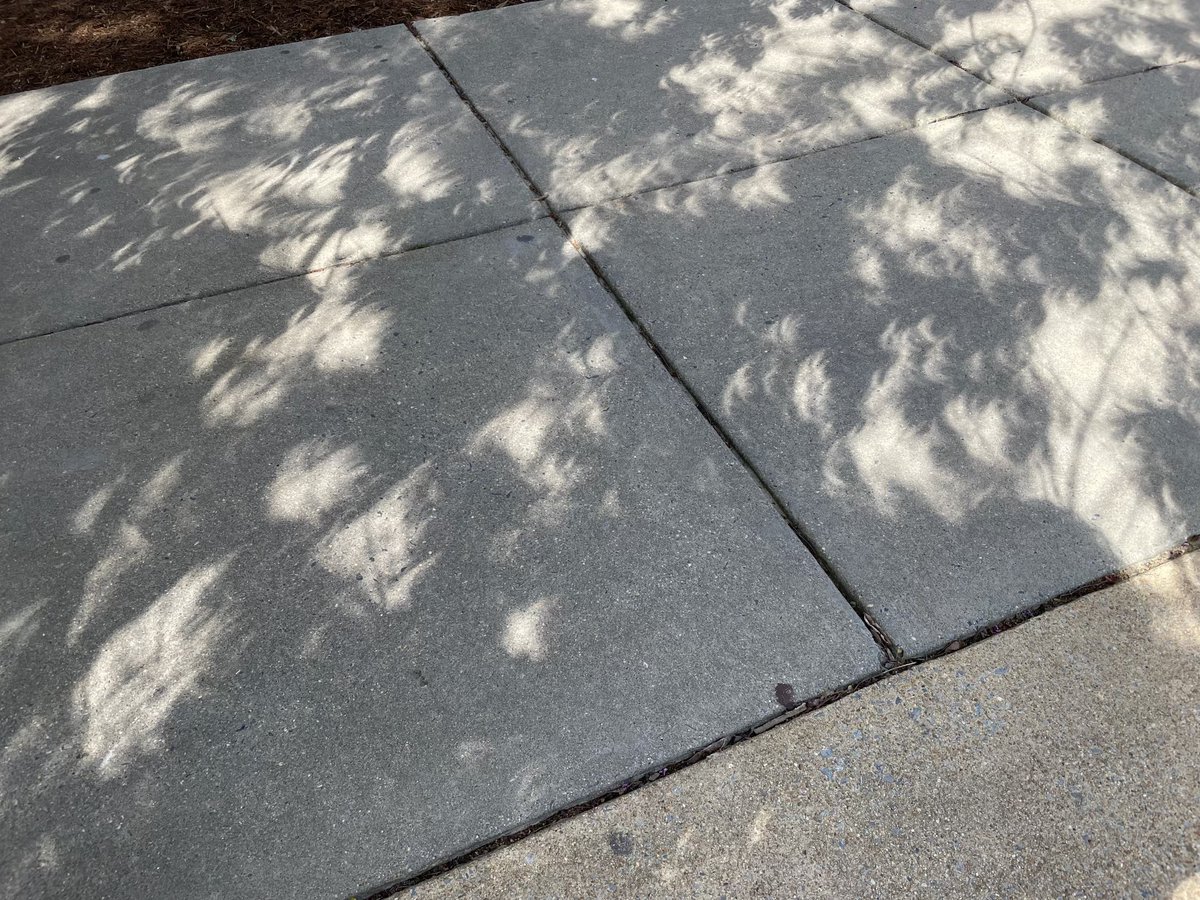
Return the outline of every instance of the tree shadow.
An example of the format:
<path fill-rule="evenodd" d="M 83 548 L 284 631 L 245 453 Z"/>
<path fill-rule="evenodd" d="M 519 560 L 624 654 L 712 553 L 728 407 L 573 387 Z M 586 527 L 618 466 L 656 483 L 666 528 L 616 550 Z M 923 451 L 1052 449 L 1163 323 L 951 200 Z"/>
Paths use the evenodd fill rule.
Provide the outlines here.
<path fill-rule="evenodd" d="M 412 43 L 365 34 L 305 51 L 303 85 L 276 51 L 263 51 L 261 82 L 173 69 L 5 99 L 0 191 L 23 209 L 8 309 L 15 337 L 278 278 L 277 283 L 1 347 L 0 511 L 5 554 L 0 771 L 12 891 L 157 892 L 235 883 L 252 892 L 292 876 L 318 892 L 380 881 L 524 822 L 774 711 L 773 685 L 834 687 L 874 667 L 871 642 L 734 460 L 695 416 L 568 245 L 546 221 L 360 266 L 341 263 L 504 226 L 527 215 L 525 187 L 462 147 L 486 139 L 427 66 L 400 92 Z M 1198 424 L 1193 201 L 1025 110 L 1000 110 L 583 212 L 572 224 L 683 372 L 856 589 L 914 647 L 1035 601 L 1060 580 L 1098 572 L 1194 522 L 1186 439 Z M 943 71 L 822 4 L 724 9 L 721 32 L 672 8 L 563 5 L 604 52 L 658 53 L 665 104 L 627 133 L 619 92 L 565 144 L 553 109 L 522 108 L 498 125 L 548 157 L 542 187 L 629 190 L 872 135 L 970 108 L 979 88 Z M 401 62 L 377 76 L 374 46 Z M 61 168 L 87 164 L 96 171 L 65 183 Z"/>
<path fill-rule="evenodd" d="M 1077 86 L 1100 79 L 1196 57 L 1200 52 L 1200 8 L 1188 0 L 1167 3 L 1113 0 L 1083 4 L 1051 0 L 998 0 L 989 4 L 962 0 L 847 0 L 849 5 L 918 40 L 990 82 L 1026 96 Z"/>
<path fill-rule="evenodd" d="M 737 169 L 845 143 L 1005 101 L 1009 98 L 830 0 L 782 0 L 736 4 L 623 2 L 596 4 L 574 0 L 557 0 L 460 18 L 438 19 L 420 23 L 420 30 L 558 209 L 568 209 L 639 191 Z M 500 42 L 520 42 L 526 53 L 518 62 L 486 49 Z"/>
<path fill-rule="evenodd" d="M 533 207 L 529 192 L 417 43 L 404 29 L 384 29 L 229 57 L 148 70 L 0 99 L 0 168 L 6 203 L 13 212 L 4 337 L 10 339 L 96 321 L 179 298 L 201 296 L 483 231 L 529 218 Z"/>
<path fill-rule="evenodd" d="M 1027 109 L 1004 107 L 738 176 L 662 191 L 578 213 L 571 225 L 674 361 L 886 628 L 909 650 L 927 650 L 1115 568 L 1154 555 L 1196 528 L 1194 467 L 1185 463 L 1196 433 L 1200 267 L 1194 200 L 1140 169 Z M 648 238 L 670 230 L 675 253 L 664 259 Z"/>

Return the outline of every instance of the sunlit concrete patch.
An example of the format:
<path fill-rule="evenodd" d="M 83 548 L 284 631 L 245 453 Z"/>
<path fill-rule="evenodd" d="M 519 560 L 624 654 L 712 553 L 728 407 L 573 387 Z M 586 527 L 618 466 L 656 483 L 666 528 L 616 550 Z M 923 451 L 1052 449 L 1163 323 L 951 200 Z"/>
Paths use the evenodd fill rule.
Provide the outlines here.
<path fill-rule="evenodd" d="M 912 37 L 992 83 L 1024 96 L 1061 89 L 1200 56 L 1200 7 L 1191 0 L 1095 0 L 1085 3 L 1061 0 L 848 0 L 849 5 Z"/>
<path fill-rule="evenodd" d="M 843 143 L 1005 101 L 1004 95 L 830 0 L 755 0 L 745 3 L 551 0 L 419 23 L 419 29 L 532 176 L 557 205 L 570 207 Z"/>
<path fill-rule="evenodd" d="M 757 194 L 760 173 L 732 176 L 586 210 L 572 217 L 572 227 L 685 376 L 714 409 L 842 575 L 894 637 L 910 652 L 930 649 L 1121 566 L 1155 555 L 1200 529 L 1200 484 L 1193 452 L 1200 429 L 1200 209 L 1189 195 L 1026 108 L 1014 106 L 961 117 L 899 135 L 770 167 L 769 191 Z"/>
<path fill-rule="evenodd" d="M 779 712 L 775 684 L 792 683 L 797 698 L 817 694 L 877 670 L 880 656 L 868 633 L 759 488 L 674 383 L 557 227 L 543 222 L 0 347 L 0 470 L 4 475 L 0 522 L 0 683 L 0 894 L 98 896 L 270 895 L 299 884 L 306 895 L 335 897 L 403 875 Z"/>
<path fill-rule="evenodd" d="M 280 276 L 476 233 L 526 219 L 537 212 L 522 180 L 408 31 L 394 27 L 165 66 L 0 98 L 0 193 L 6 212 L 0 234 L 7 289 L 0 312 L 0 339 L 40 333 L 188 297 L 245 286 Z"/>
<path fill-rule="evenodd" d="M 221 609 L 208 606 L 205 602 L 231 561 L 229 557 L 212 564 L 196 566 L 132 621 L 114 633 L 97 652 L 94 663 L 75 689 L 75 711 L 81 722 L 82 750 L 101 777 L 114 777 L 140 754 L 163 746 L 163 727 L 174 706 L 196 690 L 198 682 L 206 673 L 215 645 L 229 628 L 229 618 Z"/>
<path fill-rule="evenodd" d="M 1200 807 L 1200 720 L 1199 567 L 1194 554 L 1125 585 L 1096 594 L 951 657 L 918 667 L 444 875 L 396 896 L 435 898 L 498 896 L 537 898 L 607 895 L 622 897 L 739 897 L 1058 896 L 1066 889 L 1084 896 L 1151 896 L 1187 900 L 1198 896 L 1197 811 Z"/>
<path fill-rule="evenodd" d="M 1192 62 L 1169 66 L 1069 91 L 1036 97 L 1032 103 L 1068 126 L 1153 167 L 1193 192 L 1200 191 L 1200 63 Z"/>
<path fill-rule="evenodd" d="M 546 621 L 553 607 L 553 602 L 546 598 L 540 598 L 524 608 L 509 614 L 506 622 L 503 640 L 504 649 L 513 657 L 524 657 L 533 661 L 540 661 L 546 657 Z"/>

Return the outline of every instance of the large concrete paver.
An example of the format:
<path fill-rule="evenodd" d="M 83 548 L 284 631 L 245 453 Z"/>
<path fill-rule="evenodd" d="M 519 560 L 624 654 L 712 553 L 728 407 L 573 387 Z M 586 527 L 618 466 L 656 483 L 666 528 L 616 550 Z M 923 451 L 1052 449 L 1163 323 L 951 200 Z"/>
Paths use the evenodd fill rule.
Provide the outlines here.
<path fill-rule="evenodd" d="M 788 162 L 579 211 L 570 218 L 572 228 L 669 356 L 782 498 L 835 568 L 900 645 L 909 652 L 929 650 L 1121 566 L 1142 561 L 1200 530 L 1200 477 L 1194 457 L 1200 429 L 1200 208 L 1193 198 L 1110 151 L 1016 104 Z"/>
<path fill-rule="evenodd" d="M 958 654 L 915 668 L 434 880 L 404 894 L 419 897 L 840 897 L 954 896 L 959 897 L 1152 896 L 1191 900 L 1200 894 L 1200 567 L 1195 554 L 1117 588 L 1093 595 Z"/>
<path fill-rule="evenodd" d="M 1112 79 L 1075 90 L 1034 98 L 1033 104 L 1072 128 L 1097 139 L 1151 166 L 1193 191 L 1200 190 L 1200 63 L 1183 63 L 1129 76 Z"/>
<path fill-rule="evenodd" d="M 409 32 L 395 27 L 183 63 L 0 98 L 0 191 L 5 213 L 0 222 L 4 285 L 0 293 L 0 340 L 51 331 L 179 299 L 245 286 L 279 276 L 479 232 L 528 219 L 536 208 L 522 180 Z"/>
<path fill-rule="evenodd" d="M 0 891 L 7 896 L 335 896 L 403 875 L 776 713 L 779 682 L 801 699 L 870 673 L 880 661 L 869 635 L 765 497 L 669 377 L 555 227 L 545 222 L 357 265 L 0 347 L 0 559 L 0 834 Z"/>
<path fill-rule="evenodd" d="M 847 0 L 850 5 L 989 81 L 1023 96 L 1063 89 L 1200 55 L 1200 3 L 1191 0 L 993 0 Z"/>
<path fill-rule="evenodd" d="M 563 209 L 848 142 L 1007 100 L 1006 96 L 830 0 L 753 0 L 743 3 L 716 3 L 687 0 L 597 3 L 586 0 L 547 0 L 479 13 L 420 22 L 419 30 L 537 183 Z"/>

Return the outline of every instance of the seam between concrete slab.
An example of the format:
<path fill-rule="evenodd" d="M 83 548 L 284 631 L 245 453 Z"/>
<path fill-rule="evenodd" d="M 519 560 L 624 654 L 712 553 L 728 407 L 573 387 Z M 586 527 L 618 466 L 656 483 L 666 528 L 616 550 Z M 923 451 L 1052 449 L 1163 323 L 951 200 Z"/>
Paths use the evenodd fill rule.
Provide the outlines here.
<path fill-rule="evenodd" d="M 1066 93 L 1120 78 L 1133 76 L 1158 69 L 1193 61 L 1197 57 L 1185 57 L 1173 62 L 1158 64 L 1141 69 L 1106 76 L 1062 90 L 1030 95 L 1022 95 L 1002 85 L 997 84 L 903 30 L 887 23 L 864 11 L 854 8 L 845 0 L 836 0 L 840 5 L 897 36 L 929 52 L 968 75 L 1010 96 L 1012 100 L 1042 115 L 1071 132 L 1104 147 L 1190 195 L 1200 197 L 1198 193 L 1179 180 L 1139 157 L 1108 142 L 1078 129 L 1054 115 L 1041 105 L 1035 102 L 1036 98 Z"/>
<path fill-rule="evenodd" d="M 840 5 L 880 27 L 933 54 L 950 65 L 991 87 L 1007 94 L 1015 100 L 1023 101 L 1033 96 L 1040 96 L 1034 94 L 1024 95 L 989 80 L 983 75 L 969 68 L 964 64 L 929 45 L 915 36 L 896 26 L 888 23 L 868 12 L 851 6 L 848 0 L 834 0 Z M 1049 91 L 1044 94 L 1062 93 L 1115 79 L 1139 74 L 1143 72 L 1194 61 L 1200 57 L 1192 56 L 1184 56 L 1170 62 L 1157 64 L 1145 68 L 1102 76 L 1090 81 L 1084 81 L 1072 87 L 1058 91 Z"/>
<path fill-rule="evenodd" d="M 453 88 L 508 158 L 568 241 L 588 266 L 597 280 L 618 306 L 669 375 L 685 392 L 704 419 L 764 492 L 776 510 L 810 555 L 814 559 L 867 629 L 880 652 L 883 666 L 893 665 L 903 657 L 903 650 L 873 617 L 859 597 L 835 569 L 800 523 L 747 455 L 737 444 L 699 394 L 681 373 L 641 320 L 635 311 L 611 282 L 592 255 L 573 234 L 568 224 L 540 187 L 512 152 L 482 112 L 473 102 L 436 52 L 414 25 L 408 24 L 409 29 Z"/>
<path fill-rule="evenodd" d="M 928 126 L 1008 106 L 1020 102 L 1015 97 L 997 104 L 980 106 L 924 121 L 918 124 L 898 126 L 894 129 L 819 148 L 807 150 L 796 154 L 730 168 L 710 174 L 687 178 L 611 196 L 595 203 L 587 203 L 556 209 L 563 215 L 615 202 L 652 194 L 656 192 L 710 181 L 746 172 L 769 168 L 867 143 L 903 135 Z"/>
<path fill-rule="evenodd" d="M 1115 153 L 1130 162 L 1144 169 L 1182 191 L 1194 197 L 1200 197 L 1200 193 L 1185 182 L 1170 174 L 1153 164 L 1103 138 L 1089 133 L 1077 127 L 1066 119 L 1056 115 L 1039 98 L 1053 95 L 1048 94 L 1019 101 L 1025 106 L 1045 116 L 1073 134 L 1091 141 Z M 1130 75 L 1143 74 L 1139 72 Z M 1155 69 L 1146 69 L 1147 72 Z"/>
<path fill-rule="evenodd" d="M 1048 96 L 1055 94 L 1067 94 L 1097 85 L 1120 79 L 1133 77 L 1139 75 L 1196 61 L 1197 57 L 1185 56 L 1169 62 L 1155 64 L 1141 69 L 1102 76 L 1090 81 L 1084 82 L 1074 86 L 1053 91 L 1048 91 L 1036 94 L 1027 95 L 1026 99 Z"/>
<path fill-rule="evenodd" d="M 415 244 L 396 250 L 373 255 L 339 261 L 326 266 L 285 273 L 207 292 L 185 295 L 151 306 L 115 313 L 109 316 L 63 326 L 42 332 L 10 338 L 0 339 L 0 351 L 7 346 L 49 337 L 183 305 L 191 302 L 225 296 L 254 288 L 300 278 L 324 272 L 402 256 L 413 252 L 473 239 L 525 224 L 532 224 L 550 216 L 543 214 L 528 218 L 518 218 L 503 224 L 439 241 Z"/>
<path fill-rule="evenodd" d="M 801 702 L 779 714 L 743 730 L 720 738 L 667 764 L 629 779 L 591 798 L 555 812 L 534 823 L 520 826 L 505 834 L 494 837 L 411 876 L 350 896 L 348 900 L 386 900 L 399 892 L 443 874 L 521 840 L 565 820 L 577 816 L 699 762 L 711 755 L 843 699 L 869 686 L 931 661 L 948 656 L 1020 626 L 1049 612 L 1102 590 L 1122 584 L 1200 548 L 1200 534 L 1195 534 L 1171 548 L 1146 560 L 1115 570 L 1056 596 L 1035 607 L 981 628 L 968 637 L 957 639 L 927 653 L 881 669 L 863 678 Z"/>

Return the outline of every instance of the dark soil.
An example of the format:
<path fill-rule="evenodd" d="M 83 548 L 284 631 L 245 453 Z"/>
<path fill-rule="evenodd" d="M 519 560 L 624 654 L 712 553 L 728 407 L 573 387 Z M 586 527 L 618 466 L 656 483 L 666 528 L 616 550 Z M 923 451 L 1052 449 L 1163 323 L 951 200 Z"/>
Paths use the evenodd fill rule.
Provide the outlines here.
<path fill-rule="evenodd" d="M 278 0 L 49 0 L 0 0 L 0 95 L 9 93 L 173 62 L 439 16 L 510 5 L 522 0 Z"/>

